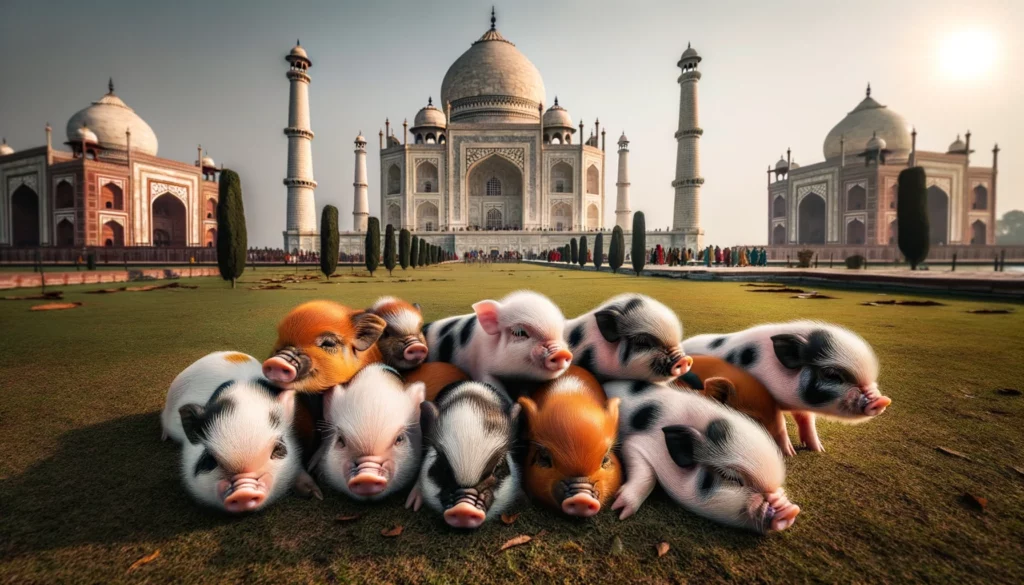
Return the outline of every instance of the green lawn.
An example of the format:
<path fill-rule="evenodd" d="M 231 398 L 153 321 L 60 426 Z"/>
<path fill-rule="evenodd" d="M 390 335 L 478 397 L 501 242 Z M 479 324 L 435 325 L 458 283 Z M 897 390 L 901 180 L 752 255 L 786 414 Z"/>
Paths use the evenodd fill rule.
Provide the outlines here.
<path fill-rule="evenodd" d="M 940 307 L 860 306 L 876 294 L 831 290 L 836 300 L 796 300 L 785 294 L 754 294 L 738 283 L 674 281 L 525 266 L 456 266 L 366 276 L 353 276 L 287 285 L 287 290 L 248 290 L 271 270 L 248 271 L 236 291 L 217 279 L 194 279 L 199 288 L 90 296 L 83 291 L 110 285 L 66 288 L 66 299 L 85 303 L 70 311 L 28 312 L 31 301 L 0 302 L 0 583 L 103 582 L 454 582 L 481 583 L 750 581 L 773 582 L 1021 582 L 1024 578 L 1024 431 L 1024 398 L 997 394 L 996 389 L 1024 387 L 1024 306 L 1009 315 L 969 315 L 967 309 L 1013 305 L 943 299 Z M 880 386 L 895 402 L 879 419 L 859 426 L 819 422 L 826 453 L 799 452 L 790 462 L 786 491 L 804 509 L 793 529 L 764 538 L 718 526 L 681 510 L 658 491 L 634 518 L 621 522 L 605 511 L 591 521 L 572 521 L 523 502 L 520 517 L 510 526 L 495 522 L 472 534 L 453 533 L 435 516 L 403 510 L 404 493 L 378 506 L 359 505 L 333 493 L 322 502 L 289 498 L 259 515 L 230 519 L 196 508 L 179 485 L 177 448 L 160 440 L 159 414 L 169 381 L 192 361 L 213 350 L 236 349 L 264 358 L 273 344 L 275 323 L 291 307 L 310 298 L 328 298 L 364 307 L 381 294 L 394 294 L 422 304 L 428 320 L 468 311 L 472 302 L 521 288 L 545 292 L 571 317 L 614 294 L 636 290 L 660 299 L 681 314 L 687 334 L 740 329 L 763 321 L 816 318 L 851 326 L 875 346 L 882 363 Z M 501 544 L 518 534 L 540 534 L 532 543 L 498 553 Z M 959 500 L 965 492 L 989 499 L 983 513 L 970 509 Z M 160 558 L 129 572 L 132 563 L 158 549 Z M 380 532 L 399 523 L 406 528 L 398 538 L 384 538 Z M 658 559 L 654 546 L 664 539 L 672 550 Z M 959 451 L 970 460 L 939 453 L 937 446 Z M 335 517 L 356 513 L 360 519 L 339 524 Z M 611 554 L 616 537 L 624 544 L 620 553 Z"/>

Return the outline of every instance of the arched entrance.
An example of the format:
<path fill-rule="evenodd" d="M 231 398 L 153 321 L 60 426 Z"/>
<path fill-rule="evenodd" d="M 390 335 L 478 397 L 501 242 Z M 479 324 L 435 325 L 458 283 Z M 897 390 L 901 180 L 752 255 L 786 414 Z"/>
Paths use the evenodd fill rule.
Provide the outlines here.
<path fill-rule="evenodd" d="M 401 192 L 401 172 L 398 165 L 394 164 L 388 168 L 388 177 L 387 181 L 388 187 L 388 194 L 397 194 Z"/>
<path fill-rule="evenodd" d="M 971 244 L 979 245 L 983 245 L 987 244 L 987 226 L 983 220 L 977 220 L 972 223 L 972 233 Z"/>
<path fill-rule="evenodd" d="M 21 185 L 13 194 L 11 198 L 12 232 L 12 245 L 17 246 L 40 246 L 39 216 L 39 198 L 35 191 L 26 185 Z"/>
<path fill-rule="evenodd" d="M 519 228 L 522 224 L 522 218 L 519 211 L 523 204 L 523 179 L 521 170 L 507 159 L 495 154 L 483 159 L 471 168 L 468 175 L 469 195 L 471 205 L 470 226 L 485 226 L 494 230 L 490 212 L 496 210 L 501 218 L 498 227 Z"/>
<path fill-rule="evenodd" d="M 587 193 L 594 194 L 599 194 L 600 173 L 595 165 L 590 165 L 587 170 L 586 176 L 587 182 Z"/>
<path fill-rule="evenodd" d="M 865 244 L 866 236 L 865 225 L 860 219 L 855 219 L 846 224 L 846 244 L 861 245 Z"/>
<path fill-rule="evenodd" d="M 176 197 L 169 193 L 164 193 L 154 200 L 152 206 L 152 216 L 153 244 L 159 246 L 167 246 L 182 247 L 186 246 L 186 212 L 185 205 Z"/>
<path fill-rule="evenodd" d="M 100 203 L 102 208 L 107 209 L 120 210 L 124 210 L 123 191 L 119 186 L 113 183 L 107 183 L 102 186 L 101 191 Z"/>
<path fill-rule="evenodd" d="M 417 192 L 426 193 L 433 193 L 438 192 L 438 170 L 436 166 L 429 162 L 422 162 L 416 168 L 416 176 Z"/>
<path fill-rule="evenodd" d="M 215 247 L 217 240 L 217 230 L 214 228 L 209 228 L 206 233 L 205 238 L 205 243 L 206 247 Z"/>
<path fill-rule="evenodd" d="M 847 192 L 847 211 L 858 211 L 866 209 L 866 191 L 861 185 L 856 185 Z"/>
<path fill-rule="evenodd" d="M 492 209 L 488 210 L 486 216 L 486 229 L 502 229 L 503 225 L 502 220 L 502 214 L 500 210 L 493 207 Z"/>
<path fill-rule="evenodd" d="M 785 217 L 786 213 L 786 208 L 785 197 L 779 196 L 774 199 L 773 203 L 773 207 L 772 218 L 781 218 Z"/>
<path fill-rule="evenodd" d="M 59 209 L 70 208 L 74 207 L 74 190 L 72 186 L 68 181 L 63 180 L 58 183 L 55 191 L 54 208 Z"/>
<path fill-rule="evenodd" d="M 587 209 L 587 230 L 595 230 L 598 228 L 599 220 L 599 212 L 598 207 L 594 204 L 590 204 Z"/>
<path fill-rule="evenodd" d="M 930 227 L 930 243 L 934 245 L 947 243 L 948 234 L 949 206 L 949 198 L 946 192 L 942 189 L 933 185 L 927 189 L 927 210 Z"/>
<path fill-rule="evenodd" d="M 401 222 L 401 209 L 399 205 L 391 202 L 388 207 L 385 225 L 392 225 L 395 229 L 399 229 L 402 227 Z"/>
<path fill-rule="evenodd" d="M 786 228 L 782 225 L 778 225 L 773 229 L 772 242 L 775 245 L 784 245 L 786 242 Z"/>
<path fill-rule="evenodd" d="M 821 196 L 815 193 L 809 193 L 800 201 L 798 215 L 798 244 L 824 244 L 826 240 L 825 217 L 826 206 L 825 201 Z"/>
<path fill-rule="evenodd" d="M 123 247 L 124 243 L 124 232 L 123 228 L 119 223 L 112 221 L 107 221 L 102 227 L 101 241 L 103 246 L 108 247 Z"/>
<path fill-rule="evenodd" d="M 551 178 L 550 193 L 573 193 L 573 187 L 572 167 L 567 162 L 559 162 L 552 166 L 551 171 Z"/>
<path fill-rule="evenodd" d="M 560 231 L 565 231 L 571 229 L 572 225 L 572 212 L 570 204 L 560 202 L 553 205 L 551 209 L 551 225 L 553 230 Z"/>
<path fill-rule="evenodd" d="M 70 247 L 74 246 L 74 224 L 66 218 L 57 223 L 56 230 L 56 245 L 60 247 Z"/>
<path fill-rule="evenodd" d="M 898 221 L 894 219 L 890 222 L 889 227 L 889 244 L 894 245 L 898 244 Z"/>
<path fill-rule="evenodd" d="M 433 202 L 422 202 L 417 209 L 417 224 L 416 229 L 423 231 L 436 231 L 438 228 L 438 208 Z"/>

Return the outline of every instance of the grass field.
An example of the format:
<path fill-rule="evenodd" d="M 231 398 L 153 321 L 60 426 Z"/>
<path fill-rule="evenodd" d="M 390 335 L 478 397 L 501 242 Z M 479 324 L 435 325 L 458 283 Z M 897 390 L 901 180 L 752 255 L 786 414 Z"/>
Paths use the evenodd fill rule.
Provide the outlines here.
<path fill-rule="evenodd" d="M 425 583 L 674 582 L 1021 582 L 1024 578 L 1024 398 L 995 392 L 1024 385 L 1024 306 L 1009 315 L 968 314 L 967 309 L 1013 305 L 943 299 L 938 307 L 861 306 L 878 295 L 834 290 L 834 300 L 796 300 L 785 294 L 754 294 L 738 283 L 674 281 L 525 266 L 446 266 L 367 278 L 342 269 L 342 278 L 287 285 L 287 290 L 249 290 L 271 271 L 246 272 L 237 291 L 217 279 L 192 279 L 200 288 L 102 295 L 83 294 L 94 287 L 68 287 L 65 298 L 85 304 L 70 311 L 28 312 L 31 301 L 0 301 L 0 583 L 361 582 Z M 524 501 L 513 525 L 491 524 L 472 534 L 453 533 L 437 517 L 402 509 L 403 494 L 377 506 L 360 505 L 331 493 L 321 502 L 290 498 L 251 518 L 229 518 L 203 511 L 189 500 L 179 482 L 177 448 L 160 440 L 159 414 L 169 382 L 185 366 L 210 351 L 233 348 L 264 358 L 272 346 L 276 321 L 298 302 L 322 297 L 364 307 L 381 294 L 394 294 L 421 303 L 428 320 L 469 311 L 471 302 L 524 287 L 546 293 L 571 317 L 616 293 L 636 290 L 660 299 L 681 314 L 687 334 L 735 330 L 766 321 L 816 317 L 852 327 L 874 345 L 882 363 L 880 386 L 895 401 L 882 417 L 858 427 L 819 422 L 826 453 L 799 452 L 788 464 L 787 493 L 803 510 L 794 528 L 765 538 L 724 528 L 684 512 L 658 491 L 630 520 L 621 521 L 604 511 L 591 521 L 570 521 Z M 522 533 L 537 537 L 528 544 L 499 553 L 503 542 Z M 973 509 L 960 499 L 966 492 L 989 500 L 984 512 Z M 384 538 L 381 532 L 398 524 L 405 527 L 400 537 Z M 132 563 L 156 551 L 160 557 L 130 571 Z M 672 548 L 659 559 L 655 547 L 662 540 Z M 938 446 L 962 453 L 966 458 L 942 454 Z M 358 514 L 356 521 L 337 522 L 337 516 Z"/>

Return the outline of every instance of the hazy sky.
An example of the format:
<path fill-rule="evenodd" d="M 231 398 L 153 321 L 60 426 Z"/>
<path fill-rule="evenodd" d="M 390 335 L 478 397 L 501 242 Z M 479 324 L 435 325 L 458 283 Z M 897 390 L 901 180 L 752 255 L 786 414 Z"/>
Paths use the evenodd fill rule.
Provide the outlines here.
<path fill-rule="evenodd" d="M 647 213 L 649 229 L 668 224 L 672 204 L 679 91 L 676 62 L 690 40 L 703 56 L 700 102 L 703 225 L 710 243 L 766 243 L 766 170 L 789 145 L 800 164 L 820 162 L 825 134 L 862 99 L 868 81 L 877 100 L 904 115 L 917 128 L 919 149 L 944 151 L 957 134 L 972 130 L 976 164 L 990 166 L 993 142 L 1001 146 L 997 213 L 1024 207 L 1021 148 L 1024 131 L 1024 39 L 1024 1 L 771 0 L 725 1 L 520 0 L 497 3 L 498 29 L 536 65 L 544 78 L 548 105 L 557 95 L 577 123 L 582 117 L 590 130 L 596 117 L 608 131 L 605 223 L 614 223 L 616 158 L 614 141 L 624 129 L 631 141 L 632 208 Z M 369 139 L 370 214 L 379 215 L 379 163 L 377 133 L 387 117 L 399 125 L 438 93 L 447 68 L 487 29 L 491 3 L 462 1 L 175 2 L 5 0 L 0 11 L 0 132 L 16 150 L 44 144 L 44 123 L 53 124 L 56 142 L 63 142 L 67 118 L 106 92 L 107 78 L 113 76 L 118 94 L 157 132 L 161 156 L 192 162 L 197 142 L 242 176 L 250 244 L 280 246 L 284 220 L 288 84 L 284 56 L 298 37 L 313 59 L 311 101 L 317 206 L 337 205 L 343 230 L 351 227 L 354 136 L 361 130 Z M 965 49 L 949 51 L 950 43 L 966 34 Z"/>

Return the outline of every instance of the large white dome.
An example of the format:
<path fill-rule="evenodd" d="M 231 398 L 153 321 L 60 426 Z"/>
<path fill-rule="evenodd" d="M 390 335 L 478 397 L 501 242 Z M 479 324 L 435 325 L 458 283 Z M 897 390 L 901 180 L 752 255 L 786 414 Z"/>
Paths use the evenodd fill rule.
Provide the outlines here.
<path fill-rule="evenodd" d="M 911 130 L 905 119 L 899 114 L 881 104 L 871 97 L 869 87 L 865 98 L 829 132 L 824 142 L 823 151 L 826 160 L 841 156 L 842 151 L 841 138 L 845 141 L 847 155 L 857 155 L 874 135 L 883 140 L 888 150 L 897 158 L 909 155 L 912 145 Z"/>
<path fill-rule="evenodd" d="M 510 42 L 495 29 L 492 17 L 492 27 L 451 65 L 444 78 L 441 89 L 442 105 L 451 102 L 453 121 L 488 121 L 537 123 L 541 117 L 538 108 L 544 101 L 545 91 L 542 78 L 536 67 Z"/>
<path fill-rule="evenodd" d="M 158 151 L 158 140 L 150 126 L 118 97 L 114 94 L 112 81 L 108 93 L 87 107 L 74 114 L 69 120 L 66 127 L 66 134 L 70 142 L 78 141 L 78 130 L 85 126 L 94 133 L 101 147 L 119 150 L 127 150 L 126 130 L 131 130 L 132 151 L 156 156 Z"/>

